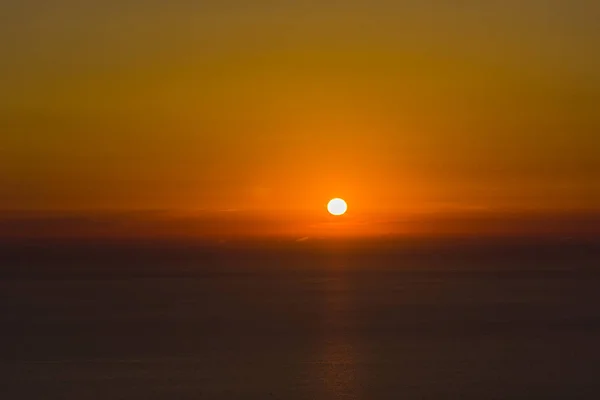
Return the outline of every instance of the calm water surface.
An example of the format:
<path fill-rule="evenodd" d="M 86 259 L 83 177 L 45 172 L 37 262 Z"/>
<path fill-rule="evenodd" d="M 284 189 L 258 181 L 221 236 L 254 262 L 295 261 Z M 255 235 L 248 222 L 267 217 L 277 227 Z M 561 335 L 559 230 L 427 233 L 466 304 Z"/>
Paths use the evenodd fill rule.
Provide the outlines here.
<path fill-rule="evenodd" d="M 239 250 L 198 251 L 187 249 L 106 250 L 101 248 L 77 250 L 19 249 L 4 258 L 1 285 L 1 399 L 390 399 L 600 399 L 600 275 L 594 271 L 599 259 L 596 249 L 587 247 L 560 252 L 549 249 L 527 249 L 494 251 L 450 250 L 412 252 L 355 252 L 343 250 Z"/>

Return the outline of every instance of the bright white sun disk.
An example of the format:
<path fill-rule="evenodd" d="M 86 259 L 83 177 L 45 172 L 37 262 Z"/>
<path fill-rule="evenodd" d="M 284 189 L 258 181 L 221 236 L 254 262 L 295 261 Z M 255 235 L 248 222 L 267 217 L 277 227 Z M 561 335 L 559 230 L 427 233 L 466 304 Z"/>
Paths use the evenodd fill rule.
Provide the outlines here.
<path fill-rule="evenodd" d="M 347 210 L 347 205 L 345 201 L 343 199 L 339 198 L 335 198 L 331 200 L 330 200 L 327 206 L 329 213 L 335 216 L 339 216 L 344 214 Z"/>

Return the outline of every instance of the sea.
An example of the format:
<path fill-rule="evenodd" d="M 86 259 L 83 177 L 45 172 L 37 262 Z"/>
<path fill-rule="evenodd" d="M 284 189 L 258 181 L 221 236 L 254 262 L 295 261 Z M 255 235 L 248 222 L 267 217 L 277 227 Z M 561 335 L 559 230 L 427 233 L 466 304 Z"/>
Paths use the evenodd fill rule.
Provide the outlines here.
<path fill-rule="evenodd" d="M 227 242 L 97 240 L 93 241 L 20 241 L 0 244 L 0 399 L 212 399 L 216 400 L 315 399 L 600 399 L 600 239 L 562 238 L 437 238 L 370 240 L 235 241 Z"/>

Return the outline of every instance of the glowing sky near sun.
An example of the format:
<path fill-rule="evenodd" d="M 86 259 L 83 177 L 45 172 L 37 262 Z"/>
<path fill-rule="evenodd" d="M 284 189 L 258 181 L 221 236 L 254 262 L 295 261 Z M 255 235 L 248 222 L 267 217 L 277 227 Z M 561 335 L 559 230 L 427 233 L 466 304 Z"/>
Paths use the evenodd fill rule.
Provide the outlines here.
<path fill-rule="evenodd" d="M 0 3 L 0 74 L 3 78 L 0 100 L 0 209 L 193 209 L 322 210 L 323 202 L 339 194 L 351 202 L 353 211 L 378 210 L 401 212 L 415 210 L 503 208 L 572 210 L 597 208 L 600 203 L 600 52 L 600 5 L 591 1 L 371 1 L 323 2 L 301 5 L 290 2 L 204 2 L 21 0 Z"/>

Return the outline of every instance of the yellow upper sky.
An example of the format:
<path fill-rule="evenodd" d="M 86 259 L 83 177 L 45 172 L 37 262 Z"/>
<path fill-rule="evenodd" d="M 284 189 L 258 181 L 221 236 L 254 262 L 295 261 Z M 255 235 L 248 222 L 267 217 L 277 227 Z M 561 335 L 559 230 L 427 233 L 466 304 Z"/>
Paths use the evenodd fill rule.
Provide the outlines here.
<path fill-rule="evenodd" d="M 155 1 L 11 0 L 0 3 L 0 209 L 43 209 L 309 210 L 321 209 L 330 197 L 344 197 L 354 211 L 385 211 L 501 209 L 587 210 L 599 208 L 600 194 L 600 3 L 592 1 L 371 1 L 267 2 L 230 1 L 226 2 Z"/>

